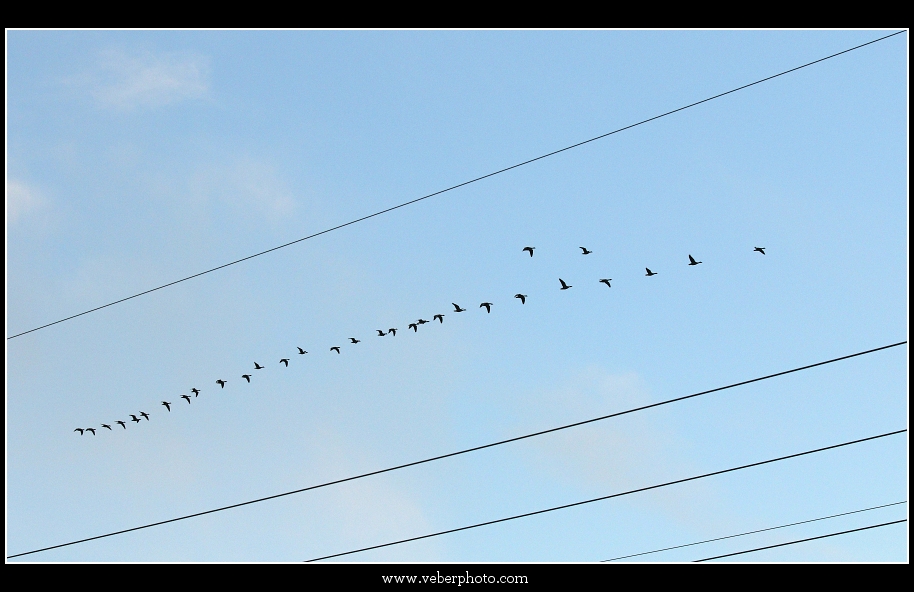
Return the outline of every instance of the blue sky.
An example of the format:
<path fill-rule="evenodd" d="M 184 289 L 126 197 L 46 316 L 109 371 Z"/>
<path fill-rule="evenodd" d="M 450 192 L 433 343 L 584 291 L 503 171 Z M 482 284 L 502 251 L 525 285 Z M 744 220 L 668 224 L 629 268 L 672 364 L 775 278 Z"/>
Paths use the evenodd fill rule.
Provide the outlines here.
<path fill-rule="evenodd" d="M 7 550 L 20 552 L 319 483 L 694 392 L 908 339 L 907 40 L 904 34 L 652 123 L 279 251 L 7 342 Z M 883 31 L 489 32 L 93 32 L 13 31 L 7 33 L 6 319 L 11 335 L 403 202 L 879 37 Z M 35 561 L 297 561 L 666 481 L 907 427 L 907 346 L 548 436 L 296 496 L 32 556 Z M 365 561 L 591 561 L 907 499 L 907 435 L 903 435 L 644 494 L 352 556 Z M 905 561 L 908 556 L 906 524 L 745 556 L 760 561 Z M 647 559 L 683 561 L 906 517 L 902 506 Z M 125 419 L 143 409 L 151 421 L 82 438 L 72 430 Z M 438 313 L 445 321 L 407 332 L 407 323 Z M 203 392 L 188 405 L 178 397 L 195 386 Z M 399 327 L 396 338 L 374 332 Z M 560 292 L 559 276 L 575 287 Z M 451 301 L 469 309 L 453 315 Z"/>

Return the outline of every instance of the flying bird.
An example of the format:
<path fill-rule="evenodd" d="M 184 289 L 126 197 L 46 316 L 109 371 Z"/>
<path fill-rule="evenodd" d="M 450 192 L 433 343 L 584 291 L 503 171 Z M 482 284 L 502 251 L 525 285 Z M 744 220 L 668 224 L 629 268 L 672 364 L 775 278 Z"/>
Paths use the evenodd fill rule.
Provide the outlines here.
<path fill-rule="evenodd" d="M 492 312 L 491 311 L 491 306 L 493 306 L 493 303 L 488 302 L 484 302 L 479 305 L 480 308 L 485 307 L 488 313 Z"/>
<path fill-rule="evenodd" d="M 170 402 L 162 401 L 161 403 L 164 407 L 165 405 L 167 409 L 170 413 Z"/>
<path fill-rule="evenodd" d="M 600 279 L 599 282 L 604 283 L 608 286 L 606 287 L 611 287 L 610 282 L 612 279 L 610 278 L 608 279 Z"/>
<path fill-rule="evenodd" d="M 593 252 L 582 246 L 578 248 L 582 249 L 582 254 L 585 255 L 590 254 Z"/>
<path fill-rule="evenodd" d="M 107 424 L 101 424 L 102 427 L 109 429 L 109 431 L 112 430 L 111 426 Z"/>
<path fill-rule="evenodd" d="M 439 320 L 439 324 L 443 324 L 443 314 L 437 314 L 433 316 L 433 320 Z"/>
<path fill-rule="evenodd" d="M 351 338 L 349 338 L 352 344 L 356 344 L 360 342 L 361 341 L 355 338 L 349 337 Z"/>
<path fill-rule="evenodd" d="M 265 367 L 260 365 L 255 361 L 255 370 L 263 369 Z"/>
<path fill-rule="evenodd" d="M 289 361 L 289 359 L 282 359 L 278 362 L 283 363 L 284 363 L 286 367 L 288 367 Z"/>
<path fill-rule="evenodd" d="M 656 272 L 652 272 L 649 268 L 645 268 L 646 270 L 646 276 L 658 275 L 657 274 Z"/>
<path fill-rule="evenodd" d="M 143 417 L 148 421 L 149 421 L 149 414 L 146 413 L 141 411 L 140 414 Z"/>
<path fill-rule="evenodd" d="M 298 352 L 300 355 L 307 354 L 308 352 L 297 346 Z"/>
<path fill-rule="evenodd" d="M 73 431 L 76 432 L 78 431 L 81 434 L 79 435 L 84 435 L 84 432 L 85 430 L 81 428 L 77 428 Z"/>
<path fill-rule="evenodd" d="M 754 250 L 755 251 L 759 252 L 764 255 L 765 255 L 765 248 L 755 247 Z"/>
<path fill-rule="evenodd" d="M 560 289 L 561 290 L 566 290 L 574 286 L 568 285 L 560 278 L 559 279 L 559 280 L 562 286 Z"/>
<path fill-rule="evenodd" d="M 241 376 L 244 378 L 245 378 L 248 383 L 252 382 L 250 381 L 251 375 L 247 374 L 245 374 Z"/>
<path fill-rule="evenodd" d="M 521 300 L 522 304 L 525 304 L 525 300 L 527 296 L 519 293 L 513 297 Z"/>
<path fill-rule="evenodd" d="M 455 309 L 454 312 L 457 313 L 466 311 L 466 309 L 461 307 L 455 303 L 452 303 Z"/>
<path fill-rule="evenodd" d="M 130 414 L 132 419 L 129 421 L 132 421 L 138 423 L 141 421 L 140 419 L 135 416 L 137 415 L 131 414 Z"/>
<path fill-rule="evenodd" d="M 196 397 L 199 395 L 200 391 L 199 389 L 193 388 L 189 390 L 194 393 L 195 398 Z"/>
<path fill-rule="evenodd" d="M 407 328 L 411 328 L 415 331 L 413 332 L 417 332 L 418 326 L 416 323 L 410 323 Z"/>
<path fill-rule="evenodd" d="M 533 252 L 535 248 L 536 247 L 528 247 L 530 246 L 526 247 L 521 251 L 524 251 L 529 252 L 530 257 L 532 257 L 534 253 Z"/>
<path fill-rule="evenodd" d="M 219 379 L 215 382 L 220 385 L 221 388 L 225 388 L 224 387 L 227 381 Z"/>
<path fill-rule="evenodd" d="M 181 398 L 185 399 L 189 405 L 191 402 L 191 400 L 189 396 L 185 395 L 181 395 Z"/>
<path fill-rule="evenodd" d="M 339 354 L 340 354 L 340 347 L 338 346 L 334 346 L 330 348 L 331 351 L 335 351 L 334 350 Z"/>
<path fill-rule="evenodd" d="M 425 320 L 420 318 L 415 322 L 420 325 L 428 323 L 430 321 Z"/>
<path fill-rule="evenodd" d="M 388 333 L 393 334 L 391 335 L 396 336 L 396 333 L 397 329 L 395 328 L 390 328 L 388 331 Z"/>
<path fill-rule="evenodd" d="M 692 266 L 702 263 L 701 261 L 696 261 L 689 253 L 689 258 L 690 262 L 689 265 Z"/>
<path fill-rule="evenodd" d="M 124 421 L 119 420 L 114 423 L 116 423 L 122 426 L 123 429 L 126 429 L 126 425 Z"/>
<path fill-rule="evenodd" d="M 378 336 L 384 336 L 388 333 L 386 333 L 382 330 L 376 330 L 378 334 Z"/>
<path fill-rule="evenodd" d="M 93 436 L 97 435 L 96 434 L 96 432 L 95 428 L 86 428 L 86 431 L 92 432 Z"/>

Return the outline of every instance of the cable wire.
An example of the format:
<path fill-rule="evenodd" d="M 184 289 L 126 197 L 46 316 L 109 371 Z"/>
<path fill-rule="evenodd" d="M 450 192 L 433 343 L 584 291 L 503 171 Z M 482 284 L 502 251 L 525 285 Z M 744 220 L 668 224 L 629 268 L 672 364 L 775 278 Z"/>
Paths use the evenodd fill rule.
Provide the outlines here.
<path fill-rule="evenodd" d="M 305 561 L 313 562 L 396 545 L 439 536 L 547 513 L 642 492 L 661 488 L 745 469 L 829 450 L 899 434 L 908 431 L 904 429 L 873 436 L 766 460 L 685 478 L 581 501 L 512 516 L 404 539 L 324 556 Z"/>
<path fill-rule="evenodd" d="M 900 523 L 907 522 L 907 518 L 895 521 L 873 525 L 850 530 L 812 537 L 753 549 L 697 560 L 694 562 L 703 562 L 738 555 L 774 548 L 796 544 L 810 541 L 857 532 L 870 529 L 877 528 Z"/>
<path fill-rule="evenodd" d="M 364 478 L 432 462 L 510 443 L 604 420 L 737 387 L 805 370 L 904 345 L 908 341 L 902 341 L 896 343 L 760 377 L 692 394 L 634 408 L 606 415 L 490 443 L 394 466 L 281 493 L 151 523 L 55 545 L 7 556 L 13 558 L 78 544 L 180 521 L 205 515 L 237 508 Z"/>
<path fill-rule="evenodd" d="M 678 545 L 650 551 L 627 555 L 604 560 L 601 562 L 610 562 L 628 558 L 636 557 L 682 548 L 749 535 L 804 524 L 840 517 L 898 505 L 907 503 L 907 501 L 900 501 L 847 512 L 796 522 L 755 530 L 745 532 L 737 534 L 714 538 L 686 544 Z"/>
<path fill-rule="evenodd" d="M 379 211 L 333 227 L 227 263 L 132 295 L 7 337 L 9 340 L 130 300 L 156 291 L 275 251 L 369 219 L 500 174 L 587 144 L 725 96 L 850 52 L 906 32 L 898 31 L 893 33 L 804 64 L 758 80 L 643 120 L 521 162 L 397 205 Z"/>

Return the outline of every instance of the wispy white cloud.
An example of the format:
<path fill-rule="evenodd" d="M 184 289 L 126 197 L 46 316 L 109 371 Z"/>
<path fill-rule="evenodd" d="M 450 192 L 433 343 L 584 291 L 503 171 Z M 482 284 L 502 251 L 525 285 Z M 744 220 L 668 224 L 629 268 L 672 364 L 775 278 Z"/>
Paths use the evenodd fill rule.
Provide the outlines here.
<path fill-rule="evenodd" d="M 127 111 L 142 107 L 151 108 L 186 100 L 204 98 L 209 91 L 208 70 L 208 59 L 199 55 L 180 53 L 155 54 L 148 52 L 137 55 L 130 55 L 121 51 L 106 51 L 102 55 L 96 72 L 88 77 L 93 97 L 104 107 Z"/>
<path fill-rule="evenodd" d="M 576 484 L 590 493 L 609 493 L 640 487 L 699 472 L 700 465 L 691 458 L 687 445 L 678 438 L 674 427 L 660 418 L 663 414 L 645 412 L 620 417 L 612 420 L 558 433 L 535 443 L 535 462 L 564 482 Z M 528 409 L 533 409 L 543 425 L 564 423 L 628 409 L 655 402 L 638 376 L 633 374 L 613 375 L 598 368 L 589 368 L 558 389 L 543 391 L 535 397 Z M 714 496 L 712 485 L 697 483 L 674 491 L 660 490 L 650 495 L 631 499 L 627 503 L 644 504 L 682 523 L 705 525 L 716 518 L 695 515 L 701 506 L 695 500 Z"/>
<path fill-rule="evenodd" d="M 47 202 L 39 190 L 21 181 L 14 179 L 8 179 L 6 187 L 6 215 L 8 223 L 14 224 L 27 215 L 46 206 Z"/>
<path fill-rule="evenodd" d="M 279 222 L 291 215 L 295 209 L 296 203 L 287 185 L 281 178 L 275 167 L 262 161 L 250 158 L 241 158 L 229 164 L 209 167 L 196 173 L 191 182 L 193 195 L 203 202 L 216 202 L 261 216 L 272 222 Z"/>

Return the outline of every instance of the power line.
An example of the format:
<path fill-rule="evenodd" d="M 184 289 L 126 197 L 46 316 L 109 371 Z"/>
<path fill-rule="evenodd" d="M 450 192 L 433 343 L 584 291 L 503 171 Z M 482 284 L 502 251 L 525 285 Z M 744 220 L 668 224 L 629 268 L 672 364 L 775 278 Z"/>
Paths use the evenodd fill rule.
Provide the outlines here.
<path fill-rule="evenodd" d="M 697 560 L 694 562 L 703 562 L 743 554 L 774 548 L 796 544 L 810 541 L 857 532 L 870 529 L 877 528 L 900 523 L 907 522 L 907 518 L 895 521 L 873 525 L 845 531 L 837 532 L 819 536 L 782 543 L 733 553 Z"/>
<path fill-rule="evenodd" d="M 457 451 L 336 480 L 225 506 L 103 534 L 7 556 L 12 558 L 46 551 L 163 525 L 236 508 L 322 488 L 428 463 L 510 443 L 588 424 L 652 408 L 781 376 L 896 347 L 907 343 L 907 340 L 896 343 L 768 375 L 747 380 L 716 388 L 585 420 Z"/>
<path fill-rule="evenodd" d="M 907 31 L 898 31 L 893 33 L 830 55 L 758 80 L 692 103 L 585 140 L 463 182 L 403 203 L 283 244 L 177 280 L 138 293 L 26 331 L 7 337 L 8 340 L 64 322 L 153 292 L 248 260 L 375 217 L 424 200 L 471 184 L 561 153 L 682 111 L 799 70 L 841 55 L 881 41 Z"/>
<path fill-rule="evenodd" d="M 610 562 L 628 558 L 636 557 L 677 549 L 709 543 L 773 530 L 835 518 L 903 504 L 908 501 L 900 501 L 847 512 L 796 522 L 726 536 L 714 538 L 696 542 L 663 548 L 645 552 L 616 557 L 611 559 L 604 560 L 601 562 Z"/>
<path fill-rule="evenodd" d="M 873 436 L 793 454 L 703 474 L 654 485 L 549 508 L 446 530 L 371 546 L 349 551 L 328 555 L 308 560 L 307 563 L 361 552 L 439 536 L 537 515 L 587 504 L 665 487 L 776 462 L 881 438 L 906 432 L 906 428 Z"/>

